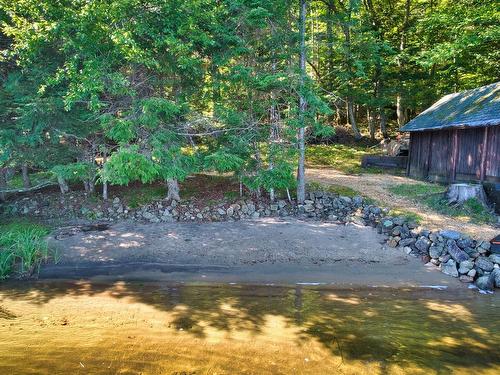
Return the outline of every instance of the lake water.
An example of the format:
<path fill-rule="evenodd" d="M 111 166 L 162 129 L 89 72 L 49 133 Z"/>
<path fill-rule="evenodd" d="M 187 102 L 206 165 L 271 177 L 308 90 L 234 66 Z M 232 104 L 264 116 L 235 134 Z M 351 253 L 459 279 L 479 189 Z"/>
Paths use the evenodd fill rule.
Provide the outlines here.
<path fill-rule="evenodd" d="M 500 374 L 500 298 L 496 295 L 481 295 L 472 290 L 446 291 L 427 289 L 392 289 L 388 288 L 338 289 L 315 286 L 264 286 L 115 283 L 51 282 L 5 283 L 0 286 L 0 374 L 309 374 Z"/>

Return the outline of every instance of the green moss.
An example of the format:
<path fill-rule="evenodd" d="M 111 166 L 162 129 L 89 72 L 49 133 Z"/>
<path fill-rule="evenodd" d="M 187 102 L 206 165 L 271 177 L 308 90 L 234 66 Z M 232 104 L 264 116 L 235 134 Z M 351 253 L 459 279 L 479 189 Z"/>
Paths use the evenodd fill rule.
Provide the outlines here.
<path fill-rule="evenodd" d="M 307 190 L 311 192 L 317 191 L 321 191 L 328 192 L 344 196 L 352 197 L 361 195 L 359 192 L 351 188 L 339 185 L 331 184 L 333 185 L 327 185 L 321 184 L 317 182 L 309 182 L 307 185 Z"/>

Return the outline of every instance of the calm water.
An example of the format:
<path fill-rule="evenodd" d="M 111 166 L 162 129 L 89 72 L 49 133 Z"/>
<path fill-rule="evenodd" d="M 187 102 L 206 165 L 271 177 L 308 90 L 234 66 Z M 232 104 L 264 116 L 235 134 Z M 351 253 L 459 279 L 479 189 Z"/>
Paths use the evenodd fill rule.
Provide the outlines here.
<path fill-rule="evenodd" d="M 7 374 L 229 374 L 500 374 L 500 299 L 497 295 L 483 296 L 469 290 L 463 290 L 451 297 L 448 291 L 376 289 L 357 290 L 316 288 L 213 285 L 168 285 L 129 283 L 99 284 L 83 282 L 67 283 L 35 283 L 4 284 L 0 286 L 0 374 Z"/>

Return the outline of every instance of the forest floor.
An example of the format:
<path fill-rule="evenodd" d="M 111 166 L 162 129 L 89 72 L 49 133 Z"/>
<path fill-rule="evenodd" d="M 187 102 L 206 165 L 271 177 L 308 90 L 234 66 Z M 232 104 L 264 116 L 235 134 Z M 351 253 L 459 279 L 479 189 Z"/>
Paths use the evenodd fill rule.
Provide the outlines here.
<path fill-rule="evenodd" d="M 479 238 L 489 239 L 498 235 L 499 229 L 487 224 L 471 223 L 468 217 L 453 217 L 436 211 L 421 203 L 416 200 L 399 195 L 393 193 L 395 187 L 405 184 L 412 185 L 416 188 L 424 184 L 431 188 L 437 185 L 414 180 L 403 176 L 387 174 L 373 174 L 369 173 L 355 174 L 346 174 L 338 170 L 330 168 L 306 168 L 306 175 L 309 181 L 313 181 L 325 185 L 329 185 L 344 186 L 356 190 L 361 194 L 372 199 L 383 206 L 404 214 L 407 213 L 418 216 L 420 225 L 429 229 L 451 229 L 466 233 L 474 237 Z"/>

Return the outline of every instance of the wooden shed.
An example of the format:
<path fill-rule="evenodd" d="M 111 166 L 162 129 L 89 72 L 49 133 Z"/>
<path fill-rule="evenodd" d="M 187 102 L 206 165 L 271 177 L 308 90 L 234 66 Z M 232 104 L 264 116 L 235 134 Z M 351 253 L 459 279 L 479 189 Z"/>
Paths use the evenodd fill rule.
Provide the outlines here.
<path fill-rule="evenodd" d="M 500 182 L 500 82 L 470 90 L 445 96 L 425 111 L 402 127 L 401 131 L 410 133 L 409 157 L 406 174 L 412 177 L 444 182 L 467 181 L 483 181 Z"/>

